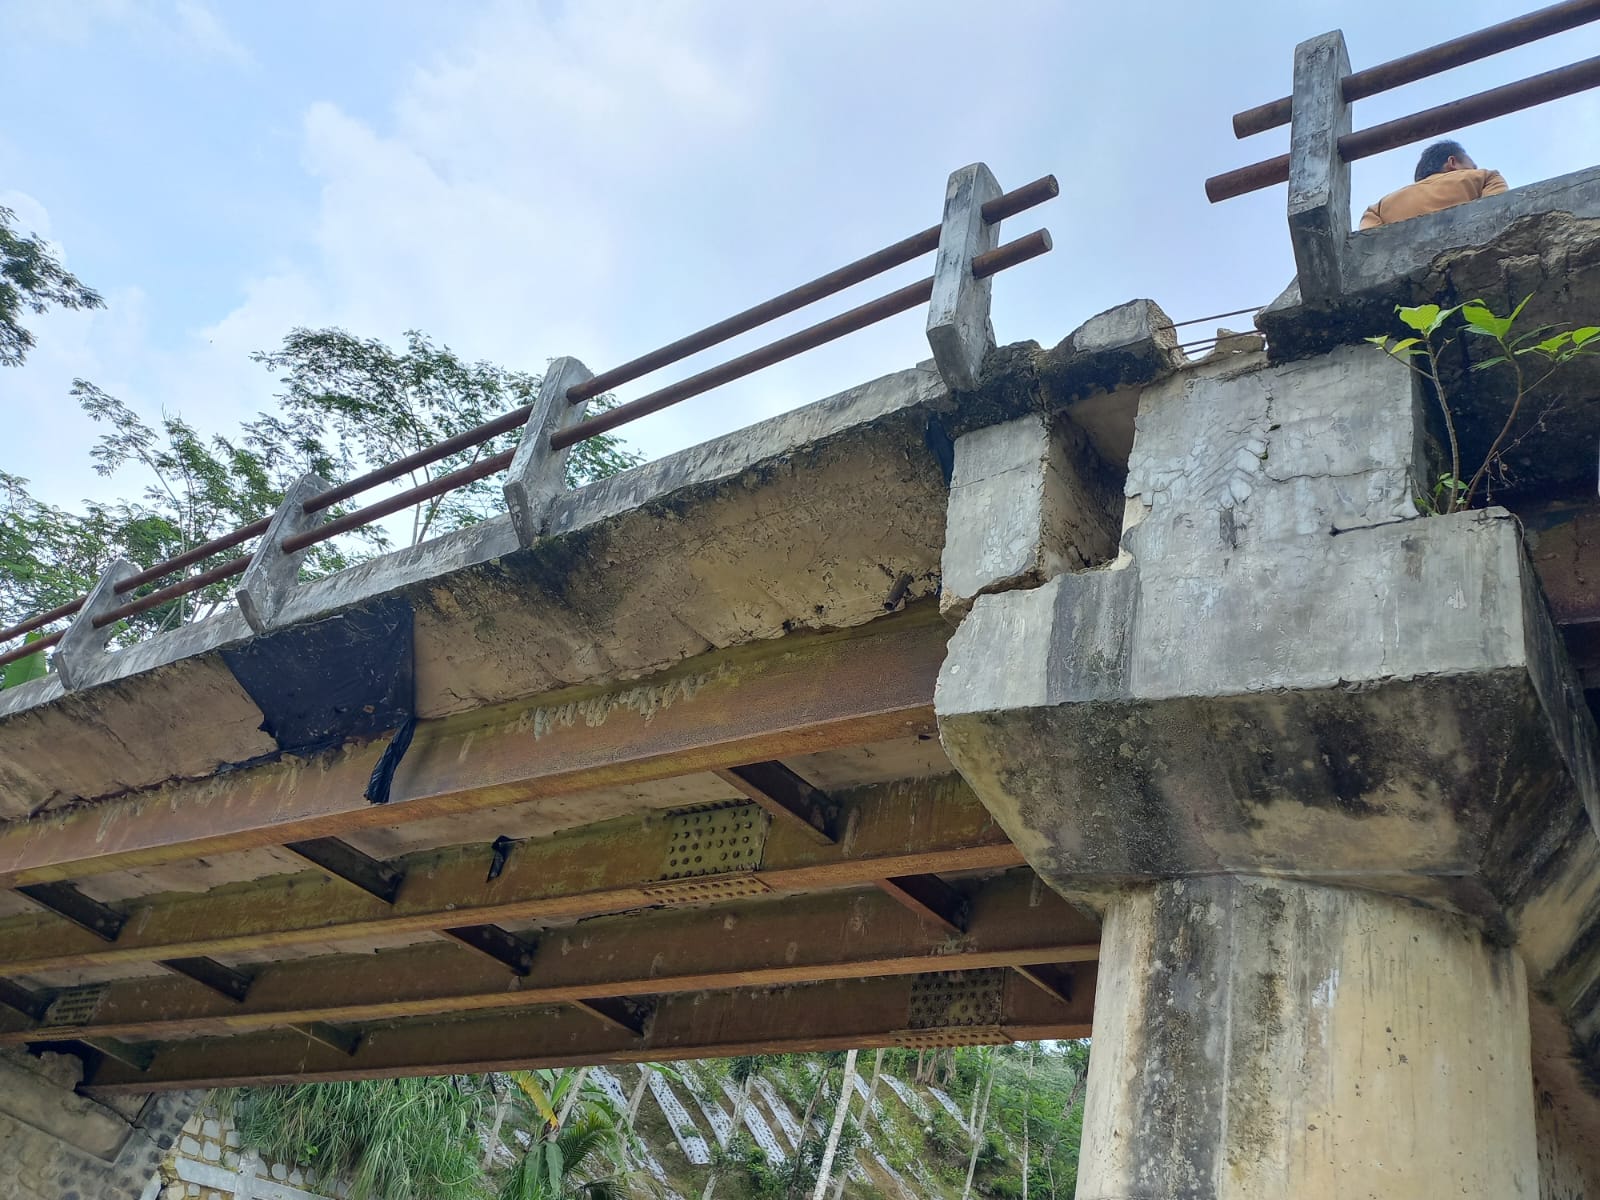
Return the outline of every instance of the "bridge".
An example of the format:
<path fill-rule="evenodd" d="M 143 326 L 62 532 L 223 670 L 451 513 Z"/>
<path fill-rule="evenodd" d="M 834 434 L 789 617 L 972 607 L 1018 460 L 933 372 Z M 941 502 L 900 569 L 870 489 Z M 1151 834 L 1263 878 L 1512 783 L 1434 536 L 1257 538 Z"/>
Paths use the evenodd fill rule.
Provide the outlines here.
<path fill-rule="evenodd" d="M 67 1147 L 0 1185 L 0 1196 L 130 1193 L 198 1087 L 890 1045 L 930 1046 L 1094 1035 L 1080 1196 L 1576 1196 L 1600 1186 L 1600 768 L 1596 756 L 1600 599 L 1591 571 L 1600 372 L 1588 358 L 1554 381 L 1545 418 L 1516 445 L 1493 507 L 1428 516 L 1415 503 L 1437 473 L 1436 405 L 1402 362 L 1365 343 L 1401 303 L 1478 296 L 1503 313 L 1531 292 L 1528 323 L 1581 323 L 1600 309 L 1600 168 L 1364 234 L 1329 233 L 1348 210 L 1343 44 L 1332 34 L 1298 52 L 1289 181 L 1299 280 L 1244 333 L 1186 355 L 1172 319 L 1146 299 L 1089 318 L 1054 347 L 993 344 L 987 280 L 1050 245 L 1041 233 L 1001 245 L 998 225 L 1055 192 L 1047 180 L 1007 193 L 981 165 L 952 175 L 941 225 L 627 368 L 642 374 L 921 252 L 937 256 L 931 279 L 634 405 L 659 407 L 888 313 L 927 304 L 933 359 L 612 478 L 569 490 L 560 485 L 561 451 L 631 408 L 585 417 L 582 403 L 625 376 L 558 359 L 536 403 L 505 421 L 524 441 L 481 473 L 505 472 L 506 514 L 317 580 L 298 577 L 304 548 L 401 502 L 334 515 L 358 489 L 303 479 L 272 520 L 176 565 L 118 564 L 54 625 L 55 671 L 0 698 L 0 1132 L 21 1161 L 29 1128 Z M 130 646 L 108 644 L 118 616 L 205 578 L 238 577 L 238 606 Z M 1506 378 L 1445 364 L 1466 456 L 1487 454 L 1513 400 Z M 150 593 L 162 577 L 249 542 L 246 555 Z"/>

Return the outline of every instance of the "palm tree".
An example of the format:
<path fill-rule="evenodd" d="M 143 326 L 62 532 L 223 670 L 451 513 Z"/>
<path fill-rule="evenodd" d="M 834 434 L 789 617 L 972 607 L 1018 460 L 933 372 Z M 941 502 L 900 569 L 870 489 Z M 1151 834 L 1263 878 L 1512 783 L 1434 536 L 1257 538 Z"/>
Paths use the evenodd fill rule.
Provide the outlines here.
<path fill-rule="evenodd" d="M 539 1130 L 524 1153 L 500 1185 L 499 1200 L 568 1200 L 579 1197 L 606 1200 L 624 1195 L 626 1131 L 608 1096 L 589 1081 L 589 1068 L 570 1070 L 513 1071 L 508 1074 L 537 1117 Z"/>
<path fill-rule="evenodd" d="M 626 1193 L 619 1150 L 621 1143 L 616 1118 L 608 1107 L 584 1106 L 549 1138 L 535 1140 L 501 1184 L 497 1200 L 620 1200 Z"/>

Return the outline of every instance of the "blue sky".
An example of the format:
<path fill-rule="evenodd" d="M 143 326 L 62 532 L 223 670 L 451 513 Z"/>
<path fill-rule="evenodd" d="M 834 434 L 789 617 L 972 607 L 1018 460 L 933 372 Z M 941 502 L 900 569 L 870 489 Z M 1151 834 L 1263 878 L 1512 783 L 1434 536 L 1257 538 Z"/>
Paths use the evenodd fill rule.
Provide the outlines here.
<path fill-rule="evenodd" d="M 0 373 L 0 404 L 9 430 L 0 461 L 58 503 L 133 490 L 93 476 L 86 452 L 94 429 L 73 410 L 66 389 L 82 375 L 153 415 L 165 407 L 219 432 L 271 402 L 272 380 L 247 359 L 297 325 L 334 324 L 392 341 L 419 327 L 466 354 L 536 370 L 554 355 L 575 354 L 598 371 L 936 221 L 948 171 L 981 158 L 1008 187 L 1054 171 L 1064 186 L 1060 200 L 1006 224 L 1007 238 L 1047 223 L 1056 251 L 997 280 L 995 322 L 1001 340 L 1057 341 L 1091 314 L 1139 295 L 1155 299 L 1177 320 L 1268 301 L 1292 276 L 1280 187 L 1214 207 L 1203 198 L 1204 177 L 1284 150 L 1286 130 L 1235 142 L 1230 114 L 1286 92 L 1294 43 L 1342 27 L 1358 68 L 1514 15 L 1501 4 L 1235 0 L 1231 4 L 1129 3 L 618 0 L 608 3 L 225 2 L 221 0 L 0 0 L 0 76 L 11 99 L 0 135 L 0 202 L 57 244 L 71 269 L 107 296 L 106 312 L 52 315 L 33 323 L 40 343 L 26 367 Z M 919 312 L 643 421 L 629 436 L 654 456 L 927 357 Z M 1518 184 L 1591 165 L 1600 104 L 1591 94 L 1461 133 L 1472 155 Z M 1357 105 L 1358 128 L 1600 52 L 1600 27 L 1589 27 Z M 623 391 L 630 396 L 917 277 L 924 262 Z M 1409 180 L 1414 148 L 1356 164 L 1356 207 Z"/>

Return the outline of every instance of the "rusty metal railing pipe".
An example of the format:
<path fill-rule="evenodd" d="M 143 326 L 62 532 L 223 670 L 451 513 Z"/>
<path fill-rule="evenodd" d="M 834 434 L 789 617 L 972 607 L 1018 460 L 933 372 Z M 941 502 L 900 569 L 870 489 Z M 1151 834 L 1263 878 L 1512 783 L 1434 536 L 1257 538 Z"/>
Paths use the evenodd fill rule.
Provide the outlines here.
<path fill-rule="evenodd" d="M 1600 86 L 1600 56 L 1588 59 L 1340 137 L 1338 144 L 1342 159 L 1350 162 Z M 1285 154 L 1209 178 L 1206 182 L 1207 197 L 1213 204 L 1289 180 L 1289 155 Z"/>
<path fill-rule="evenodd" d="M 1394 89 L 1600 19 L 1600 0 L 1568 0 L 1346 76 L 1341 85 L 1344 100 L 1350 103 Z M 1241 139 L 1288 124 L 1292 120 L 1293 100 L 1288 96 L 1234 115 L 1233 126 L 1236 137 Z"/>
<path fill-rule="evenodd" d="M 252 555 L 243 555 L 166 587 L 140 597 L 95 616 L 92 622 L 94 628 L 102 628 L 124 618 L 149 610 L 167 602 L 200 590 L 210 585 L 243 573 L 249 565 Z"/>
<path fill-rule="evenodd" d="M 932 295 L 933 280 L 931 276 L 758 349 L 571 426 L 551 437 L 551 449 L 559 450 L 695 396 L 927 302 Z M 973 276 L 983 278 L 1047 252 L 1052 247 L 1048 232 L 1040 230 L 974 258 Z"/>
<path fill-rule="evenodd" d="M 514 448 L 485 458 L 453 472 L 448 473 L 364 507 L 350 512 L 313 528 L 284 538 L 281 544 L 284 553 L 292 553 L 345 533 L 499 472 L 509 466 L 515 454 Z"/>
<path fill-rule="evenodd" d="M 577 403 L 828 296 L 936 249 L 941 228 L 936 225 L 715 325 L 602 374 L 568 392 L 569 401 Z M 711 370 L 573 426 L 558 436 L 559 449 L 798 353 L 928 300 L 931 278 Z M 307 498 L 302 511 L 311 515 L 367 490 L 523 427 L 533 407 L 524 405 L 393 462 Z M 283 550 L 291 554 L 503 470 L 515 454 L 509 449 L 284 539 Z M 97 629 L 242 573 L 251 559 L 243 555 L 95 616 Z M 265 533 L 271 518 L 262 518 L 119 581 L 114 590 L 119 596 Z M 980 211 L 991 225 L 1060 195 L 1057 179 L 1051 174 L 988 201 Z M 1040 231 L 974 259 L 974 274 L 982 278 L 1049 250 L 1049 234 Z M 0 631 L 0 643 L 79 613 L 87 598 L 81 597 Z M 60 632 L 0 654 L 0 666 L 57 644 Z M 726 373 L 734 364 L 746 364 L 733 374 Z"/>
<path fill-rule="evenodd" d="M 661 348 L 599 374 L 567 391 L 568 402 L 580 403 L 832 295 L 937 249 L 941 226 L 935 225 L 903 240 Z M 981 209 L 984 220 L 991 225 L 1059 196 L 1059 183 L 1051 174 L 988 201 Z"/>
<path fill-rule="evenodd" d="M 509 411 L 496 418 L 427 447 L 392 463 L 307 498 L 302 507 L 307 516 L 313 514 L 380 484 L 390 482 L 416 469 L 427 466 L 461 451 L 475 447 L 498 436 L 518 430 L 525 424 L 533 409 L 529 403 Z"/>
<path fill-rule="evenodd" d="M 0 654 L 0 667 L 28 656 L 48 649 L 58 644 L 67 630 L 63 629 L 31 642 L 25 642 Z M 81 599 L 76 606 L 81 608 Z M 57 616 L 49 619 L 59 619 Z"/>
<path fill-rule="evenodd" d="M 46 612 L 17 623 L 10 627 L 0 631 L 0 642 L 32 632 L 50 623 L 75 615 L 81 608 L 87 597 L 80 597 Z M 0 665 L 12 660 L 0 657 Z"/>

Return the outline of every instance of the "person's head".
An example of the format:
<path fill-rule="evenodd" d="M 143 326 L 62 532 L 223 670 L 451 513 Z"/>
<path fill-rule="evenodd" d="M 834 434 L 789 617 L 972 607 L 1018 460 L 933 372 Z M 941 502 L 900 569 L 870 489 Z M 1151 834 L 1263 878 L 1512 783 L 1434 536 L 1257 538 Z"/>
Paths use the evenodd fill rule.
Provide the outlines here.
<path fill-rule="evenodd" d="M 1473 169 L 1475 165 L 1459 142 L 1446 140 L 1435 143 L 1427 147 L 1419 159 L 1414 178 L 1418 181 L 1442 172 L 1465 169 Z"/>

